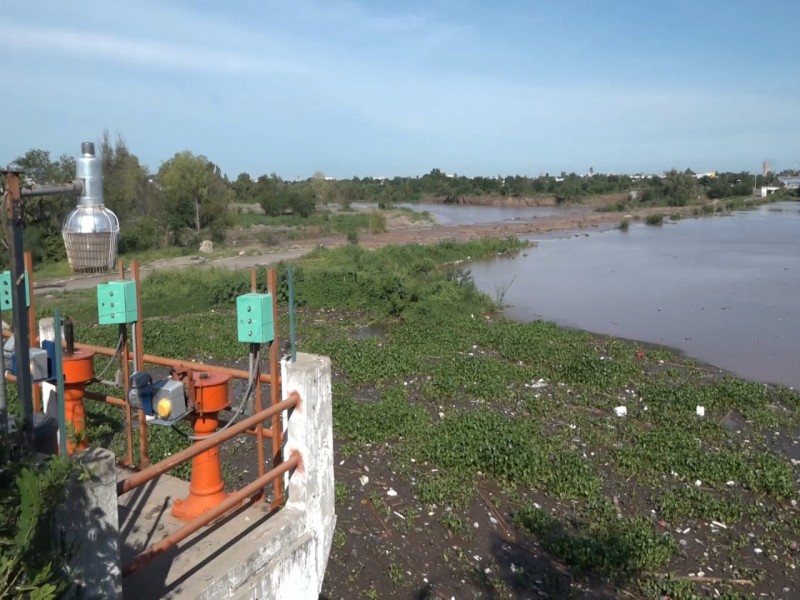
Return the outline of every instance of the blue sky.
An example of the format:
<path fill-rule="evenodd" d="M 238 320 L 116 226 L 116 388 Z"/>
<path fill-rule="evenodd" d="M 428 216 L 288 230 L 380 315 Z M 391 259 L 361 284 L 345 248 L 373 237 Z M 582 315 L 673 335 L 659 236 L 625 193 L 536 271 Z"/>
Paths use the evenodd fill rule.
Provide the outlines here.
<path fill-rule="evenodd" d="M 152 169 L 184 148 L 207 156 L 232 178 L 244 170 L 254 175 L 275 172 L 287 178 L 306 177 L 318 170 L 335 177 L 417 175 L 435 168 L 467 175 L 530 174 L 565 171 L 654 172 L 674 167 L 701 170 L 757 170 L 765 159 L 780 170 L 800 164 L 800 3 L 796 0 L 661 0 L 657 2 L 626 0 L 501 1 L 443 0 L 392 2 L 385 0 L 106 1 L 0 0 L 2 31 L 0 38 L 0 165 L 34 146 L 73 155 L 82 140 L 98 139 L 104 129 L 123 136 L 131 149 Z"/>

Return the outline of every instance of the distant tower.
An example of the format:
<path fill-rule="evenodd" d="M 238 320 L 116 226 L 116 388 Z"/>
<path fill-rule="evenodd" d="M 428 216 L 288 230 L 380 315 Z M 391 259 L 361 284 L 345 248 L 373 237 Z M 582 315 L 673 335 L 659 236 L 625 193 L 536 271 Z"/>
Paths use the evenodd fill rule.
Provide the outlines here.
<path fill-rule="evenodd" d="M 762 174 L 765 178 L 766 177 L 770 170 L 770 166 L 768 162 L 764 161 L 762 164 Z"/>

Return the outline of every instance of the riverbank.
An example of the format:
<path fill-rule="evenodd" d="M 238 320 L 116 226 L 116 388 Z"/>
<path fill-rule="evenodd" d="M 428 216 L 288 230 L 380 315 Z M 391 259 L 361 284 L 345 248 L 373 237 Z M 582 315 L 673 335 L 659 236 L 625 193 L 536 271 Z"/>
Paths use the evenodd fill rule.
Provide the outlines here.
<path fill-rule="evenodd" d="M 319 248 L 297 263 L 298 349 L 331 356 L 334 369 L 334 425 L 338 525 L 324 590 L 325 598 L 529 598 L 620 598 L 686 598 L 767 594 L 787 600 L 797 594 L 800 464 L 792 459 L 800 429 L 800 393 L 748 382 L 658 348 L 558 327 L 546 322 L 520 323 L 500 317 L 493 301 L 477 291 L 467 272 L 439 266 L 521 250 L 512 239 L 383 248 L 371 252 L 354 245 L 332 250 Z M 246 273 L 191 270 L 152 276 L 143 285 L 144 343 L 148 352 L 234 364 L 243 360 L 243 349 L 235 340 L 234 297 L 249 286 Z M 77 319 L 79 340 L 113 346 L 115 329 L 93 326 L 95 311 L 91 289 L 43 299 L 40 311 L 59 305 Z M 114 446 L 120 444 L 117 409 L 92 403 L 87 408 L 92 439 Z M 151 428 L 153 460 L 177 450 L 186 440 L 168 429 Z M 230 450 L 223 470 L 229 486 L 250 480 L 242 457 Z"/>
<path fill-rule="evenodd" d="M 352 244 L 354 240 L 361 246 L 371 249 L 404 244 L 431 245 L 446 241 L 466 241 L 486 238 L 523 237 L 565 234 L 585 234 L 617 228 L 622 221 L 645 221 L 649 215 L 658 214 L 665 217 L 686 218 L 730 214 L 725 204 L 708 204 L 676 208 L 664 207 L 650 207 L 624 212 L 596 212 L 596 207 L 607 206 L 616 201 L 616 195 L 595 198 L 595 206 L 572 206 L 559 213 L 487 223 L 452 225 L 437 223 L 426 217 L 408 217 L 409 209 L 390 209 L 386 224 L 388 230 L 377 233 L 358 231 L 351 240 L 345 233 L 320 234 L 317 226 L 291 235 L 284 228 L 274 231 L 268 226 L 260 225 L 236 230 L 230 234 L 226 244 L 215 246 L 210 252 L 160 256 L 156 254 L 142 262 L 145 275 L 151 271 L 200 267 L 224 268 L 234 270 L 268 265 L 298 258 L 319 247 L 334 248 Z M 60 269 L 49 265 L 43 277 L 35 274 L 37 294 L 93 287 L 99 282 L 108 280 L 109 275 L 91 276 L 70 274 L 64 263 Z M 364 208 L 356 211 L 346 211 L 345 215 L 364 220 L 374 209 Z"/>

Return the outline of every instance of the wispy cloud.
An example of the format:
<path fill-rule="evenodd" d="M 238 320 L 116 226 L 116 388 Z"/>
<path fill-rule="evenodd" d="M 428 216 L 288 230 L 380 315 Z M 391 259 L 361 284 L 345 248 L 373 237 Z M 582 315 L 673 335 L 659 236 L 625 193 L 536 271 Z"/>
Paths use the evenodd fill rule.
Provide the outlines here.
<path fill-rule="evenodd" d="M 295 62 L 222 49 L 217 49 L 200 46 L 107 34 L 102 34 L 74 29 L 46 27 L 30 27 L 20 23 L 6 22 L 7 29 L 0 44 L 29 52 L 50 54 L 54 52 L 67 54 L 87 60 L 124 63 L 128 65 L 150 69 L 171 69 L 230 74 L 254 74 L 277 73 L 295 74 L 308 73 L 307 68 Z"/>

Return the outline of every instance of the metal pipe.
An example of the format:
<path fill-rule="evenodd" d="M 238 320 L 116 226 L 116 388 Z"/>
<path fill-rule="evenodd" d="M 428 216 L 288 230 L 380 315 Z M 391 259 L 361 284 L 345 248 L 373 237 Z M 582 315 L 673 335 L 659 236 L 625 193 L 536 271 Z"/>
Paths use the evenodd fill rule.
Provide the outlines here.
<path fill-rule="evenodd" d="M 27 312 L 29 338 L 31 346 L 36 346 L 38 338 L 38 330 L 35 312 L 35 299 L 33 287 L 33 257 L 31 252 L 24 252 L 24 262 L 25 266 L 27 294 L 30 301 Z M 41 391 L 40 387 L 34 385 L 32 391 L 33 413 L 42 412 Z"/>
<path fill-rule="evenodd" d="M 64 336 L 66 348 L 66 354 L 69 356 L 75 354 L 74 327 L 74 323 L 69 319 L 63 322 L 64 332 Z"/>
<path fill-rule="evenodd" d="M 125 408 L 129 407 L 129 404 L 124 399 L 108 395 L 98 392 L 86 390 L 84 394 L 85 397 L 91 399 L 103 402 L 116 407 Z"/>
<path fill-rule="evenodd" d="M 301 462 L 299 454 L 294 454 L 291 458 L 238 491 L 232 494 L 218 505 L 210 509 L 187 524 L 137 555 L 131 563 L 123 569 L 122 575 L 126 576 L 138 570 L 157 556 L 185 539 L 204 526 L 212 522 L 238 506 L 251 496 L 255 494 L 270 482 L 281 478 L 283 474 L 299 466 Z"/>
<path fill-rule="evenodd" d="M 43 185 L 30 188 L 21 189 L 20 194 L 22 198 L 52 195 L 73 194 L 82 194 L 84 187 L 83 180 L 76 179 L 71 182 L 64 184 Z"/>
<path fill-rule="evenodd" d="M 141 284 L 139 266 L 139 261 L 135 259 L 131 261 L 131 275 L 135 285 L 138 314 L 137 320 L 132 326 L 132 333 L 133 337 L 132 341 L 134 349 L 134 371 L 137 372 L 143 369 L 143 357 L 144 351 L 143 342 L 142 319 L 141 292 Z M 138 413 L 140 453 L 140 467 L 146 467 L 150 466 L 149 451 L 148 426 L 145 413 L 143 409 L 139 409 Z M 102 194 L 102 186 L 98 193 Z"/>
<path fill-rule="evenodd" d="M 142 363 L 171 367 L 177 370 L 186 371 L 192 370 L 199 371 L 220 373 L 229 375 L 238 379 L 248 380 L 249 374 L 247 371 L 243 370 L 191 361 L 186 361 L 179 359 L 175 359 L 153 355 L 145 354 L 142 357 Z M 112 356 L 116 353 L 114 349 L 86 344 L 76 342 L 75 347 L 80 350 L 85 350 L 94 352 L 99 355 L 106 356 Z M 270 374 L 261 374 L 258 379 L 263 383 L 271 383 L 272 379 Z M 134 355 L 128 350 L 126 358 L 130 360 Z M 280 384 L 280 377 L 278 381 Z"/>
<path fill-rule="evenodd" d="M 163 474 L 207 450 L 223 443 L 238 434 L 284 411 L 296 407 L 301 398 L 294 392 L 289 398 L 237 423 L 232 425 L 227 429 L 195 443 L 191 446 L 143 470 L 132 475 L 123 481 L 117 483 L 117 495 L 122 495 Z"/>
<path fill-rule="evenodd" d="M 68 447 L 67 442 L 65 397 L 62 348 L 60 341 L 62 338 L 62 327 L 60 310 L 56 308 L 54 312 L 54 331 L 56 343 L 54 345 L 55 357 L 55 373 L 57 389 L 58 415 L 60 456 L 65 457 L 68 455 Z"/>
<path fill-rule="evenodd" d="M 4 376 L 5 372 L 5 361 L 3 348 L 0 346 L 0 434 L 6 433 L 8 430 L 8 419 L 6 393 L 6 381 Z M 2 319 L 0 319 L 0 342 L 3 340 L 3 334 Z M 4 453 L 0 451 L 0 464 L 2 464 L 4 460 Z"/>
<path fill-rule="evenodd" d="M 257 470 L 259 478 L 265 474 L 264 448 L 263 444 L 264 438 L 263 434 L 264 430 L 263 423 L 259 422 L 255 427 L 257 448 Z M 260 352 L 261 346 L 256 344 L 250 344 L 250 372 L 255 374 L 256 379 L 260 374 Z M 254 412 L 259 412 L 263 409 L 262 398 L 262 387 L 260 382 L 256 382 L 254 406 Z M 255 267 L 251 271 L 251 292 L 257 292 L 257 271 Z M 259 500 L 262 498 L 260 494 Z"/>
<path fill-rule="evenodd" d="M 125 403 L 126 428 L 127 440 L 127 452 L 125 464 L 129 465 L 133 465 L 134 460 L 133 453 L 133 432 L 132 409 L 129 402 L 127 400 L 130 396 L 130 368 L 129 361 L 121 354 L 119 359 L 122 367 L 123 384 Z M 121 349 L 123 349 L 125 354 L 127 353 L 128 343 L 128 327 L 125 323 L 119 325 Z M 120 258 L 119 265 L 121 279 L 124 279 L 124 274 L 122 262 Z"/>

